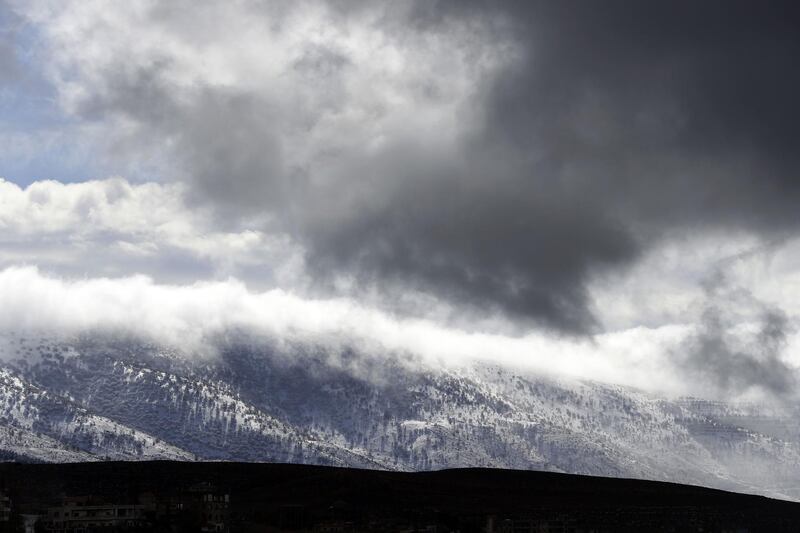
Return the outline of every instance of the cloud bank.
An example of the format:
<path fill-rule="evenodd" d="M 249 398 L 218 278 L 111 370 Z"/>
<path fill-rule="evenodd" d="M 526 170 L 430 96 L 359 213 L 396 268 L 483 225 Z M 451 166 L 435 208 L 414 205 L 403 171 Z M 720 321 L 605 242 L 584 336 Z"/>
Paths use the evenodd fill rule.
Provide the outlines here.
<path fill-rule="evenodd" d="M 293 349 L 299 347 L 321 347 L 333 360 L 345 350 L 355 350 L 359 358 L 381 359 L 393 356 L 440 365 L 487 361 L 516 365 L 535 370 L 639 385 L 652 384 L 652 367 L 658 364 L 660 347 L 679 339 L 684 328 L 628 331 L 599 340 L 598 344 L 556 340 L 539 335 L 515 338 L 443 328 L 432 321 L 401 319 L 347 299 L 321 300 L 303 299 L 279 289 L 255 293 L 236 280 L 178 285 L 161 285 L 144 276 L 111 279 L 100 278 L 71 281 L 44 275 L 32 267 L 0 270 L 0 300 L 4 303 L 0 317 L 0 331 L 22 334 L 42 332 L 68 336 L 91 331 L 104 331 L 130 334 L 180 350 L 187 357 L 214 357 L 215 340 L 230 331 L 241 331 L 286 347 L 289 358 L 297 356 Z M 628 367 L 629 371 L 622 375 L 619 366 Z"/>
<path fill-rule="evenodd" d="M 221 339 L 231 333 L 272 347 L 283 356 L 296 359 L 307 350 L 327 355 L 331 364 L 345 366 L 356 373 L 392 358 L 417 367 L 496 363 L 524 371 L 593 380 L 636 387 L 653 393 L 673 395 L 690 394 L 712 397 L 788 400 L 795 397 L 788 381 L 796 378 L 799 364 L 797 340 L 784 335 L 785 322 L 772 321 L 753 335 L 747 333 L 759 324 L 714 321 L 714 330 L 679 324 L 650 328 L 639 327 L 598 336 L 592 341 L 559 338 L 536 333 L 515 337 L 448 328 L 429 320 L 401 318 L 347 299 L 318 300 L 303 298 L 279 289 L 258 292 L 249 290 L 237 280 L 176 285 L 157 284 L 145 276 L 68 280 L 43 274 L 33 267 L 0 270 L 1 334 L 62 336 L 67 338 L 89 332 L 132 335 L 179 351 L 185 358 L 214 358 Z M 739 354 L 768 337 L 773 342 L 759 345 L 766 362 Z M 753 373 L 770 372 L 779 367 L 784 374 L 776 383 Z M 721 367 L 708 378 L 708 364 Z M 724 338 L 724 350 L 709 344 Z M 691 348 L 700 341 L 703 358 Z M 723 360 L 734 353 L 738 359 Z"/>

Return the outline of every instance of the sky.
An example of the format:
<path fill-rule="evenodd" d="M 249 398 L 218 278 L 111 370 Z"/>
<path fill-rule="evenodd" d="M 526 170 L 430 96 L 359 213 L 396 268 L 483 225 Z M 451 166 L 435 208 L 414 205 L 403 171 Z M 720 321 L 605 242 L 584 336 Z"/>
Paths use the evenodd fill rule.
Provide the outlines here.
<path fill-rule="evenodd" d="M 800 10 L 793 1 L 514 1 L 442 0 L 374 1 L 206 1 L 0 0 L 0 328 L 74 331 L 122 327 L 202 355 L 218 332 L 241 327 L 287 340 L 320 344 L 335 352 L 354 345 L 367 354 L 402 353 L 449 363 L 488 359 L 549 372 L 628 385 L 663 394 L 691 394 L 725 398 L 796 399 L 800 349 L 797 322 L 800 311 L 799 109 Z"/>

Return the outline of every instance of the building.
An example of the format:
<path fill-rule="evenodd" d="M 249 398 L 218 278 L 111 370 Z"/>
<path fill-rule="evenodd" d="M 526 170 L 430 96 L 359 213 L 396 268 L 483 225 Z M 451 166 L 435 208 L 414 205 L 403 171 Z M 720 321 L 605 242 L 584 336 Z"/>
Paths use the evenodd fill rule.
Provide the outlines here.
<path fill-rule="evenodd" d="M 190 501 L 199 509 L 201 520 L 201 531 L 206 532 L 214 532 L 223 533 L 228 531 L 229 495 L 216 489 L 214 485 L 208 482 L 204 482 L 191 486 L 188 491 L 191 496 Z"/>
<path fill-rule="evenodd" d="M 0 492 L 0 532 L 11 531 L 14 525 L 12 519 L 12 503 L 10 497 L 3 492 Z"/>
<path fill-rule="evenodd" d="M 144 529 L 150 526 L 147 516 L 147 510 L 144 505 L 134 504 L 100 503 L 86 498 L 66 498 L 61 506 L 47 508 L 46 516 L 42 520 L 45 531 L 55 533 L 89 533 L 96 531 L 115 529 Z"/>
<path fill-rule="evenodd" d="M 4 493 L 0 491 L 0 524 L 5 524 L 11 521 L 11 499 Z"/>
<path fill-rule="evenodd" d="M 200 482 L 187 487 L 178 492 L 160 496 L 155 504 L 156 511 L 155 515 L 157 523 L 184 530 L 220 533 L 226 533 L 229 529 L 229 494 L 225 491 L 220 490 L 210 482 Z"/>

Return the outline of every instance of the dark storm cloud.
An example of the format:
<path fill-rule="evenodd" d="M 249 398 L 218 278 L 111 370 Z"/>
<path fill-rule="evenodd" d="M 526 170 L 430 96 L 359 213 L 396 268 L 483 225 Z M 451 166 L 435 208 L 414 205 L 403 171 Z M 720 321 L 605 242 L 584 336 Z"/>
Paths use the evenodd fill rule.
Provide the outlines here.
<path fill-rule="evenodd" d="M 534 156 L 549 166 L 548 177 L 561 184 L 570 182 L 579 194 L 618 211 L 629 221 L 658 229 L 663 225 L 704 223 L 765 229 L 797 223 L 793 207 L 798 197 L 798 136 L 800 72 L 793 66 L 800 51 L 800 10 L 794 2 L 755 3 L 734 1 L 686 2 L 569 1 L 513 4 L 520 37 L 526 44 L 526 60 L 498 79 L 489 98 L 484 142 L 514 146 L 520 158 Z"/>
<path fill-rule="evenodd" d="M 110 86 L 108 91 L 82 102 L 79 113 L 89 120 L 101 120 L 111 115 L 136 118 L 139 127 L 132 135 L 116 139 L 111 149 L 122 155 L 132 153 L 138 154 L 142 146 L 155 150 L 166 142 L 171 143 L 183 173 L 182 178 L 191 181 L 195 186 L 192 191 L 193 199 L 212 200 L 228 215 L 256 210 L 274 211 L 289 200 L 285 191 L 287 176 L 282 167 L 280 149 L 273 121 L 275 113 L 270 104 L 254 94 L 233 89 L 201 88 L 189 104 L 180 102 L 180 94 L 163 79 L 171 66 L 167 58 L 150 65 L 119 69 L 109 74 Z"/>
<path fill-rule="evenodd" d="M 487 25 L 489 39 L 510 40 L 520 57 L 491 78 L 478 80 L 458 146 L 446 152 L 431 148 L 437 132 L 390 136 L 377 152 L 359 144 L 326 150 L 331 165 L 288 164 L 285 154 L 286 132 L 312 131 L 319 118 L 273 101 L 268 90 L 208 85 L 185 100 L 160 72 L 171 69 L 169 58 L 150 66 L 108 72 L 110 90 L 83 108 L 89 118 L 122 113 L 141 125 L 136 142 L 168 139 L 185 178 L 195 185 L 194 195 L 216 202 L 226 214 L 266 212 L 307 247 L 310 267 L 322 287 L 337 276 L 350 276 L 362 287 L 406 287 L 434 294 L 468 310 L 495 311 L 520 321 L 571 332 L 590 332 L 594 325 L 585 285 L 595 272 L 629 265 L 643 250 L 676 227 L 749 229 L 770 236 L 795 227 L 798 199 L 798 107 L 800 91 L 798 13 L 794 3 L 716 2 L 416 2 L 411 9 L 388 8 L 380 21 L 389 37 L 405 43 L 452 31 L 452 21 Z M 313 108 L 333 115 L 345 112 L 348 95 L 339 79 L 358 63 L 345 52 L 316 44 L 300 52 L 292 66 L 305 85 L 320 88 Z M 335 3 L 337 24 L 347 25 L 370 4 Z M 438 97 L 434 74 L 416 96 L 421 106 Z M 159 11 L 157 23 L 170 28 L 186 17 Z M 264 26 L 279 27 L 284 14 L 269 10 Z M 466 43 L 477 52 L 493 43 Z M 345 140 L 356 132 L 344 130 L 339 133 Z M 178 32 L 193 26 L 182 21 Z"/>
<path fill-rule="evenodd" d="M 436 294 L 463 305 L 462 311 L 482 314 L 505 313 L 531 327 L 531 321 L 559 330 L 586 331 L 593 327 L 593 318 L 587 310 L 587 297 L 581 281 L 594 269 L 611 267 L 630 260 L 637 253 L 637 246 L 628 232 L 596 206 L 536 188 L 535 184 L 513 179 L 503 184 L 502 163 L 466 165 L 460 170 L 432 167 L 443 175 L 431 176 L 432 164 L 429 160 L 420 169 L 410 162 L 424 151 L 418 147 L 405 154 L 395 154 L 395 165 L 377 163 L 374 172 L 389 172 L 397 185 L 389 194 L 377 193 L 354 205 L 351 212 L 334 223 L 327 217 L 307 217 L 306 229 L 311 245 L 310 264 L 319 278 L 332 271 L 356 272 L 361 282 L 372 288 L 396 284 Z"/>
<path fill-rule="evenodd" d="M 718 227 L 770 233 L 796 227 L 797 188 L 800 73 L 793 65 L 800 53 L 798 10 L 793 3 L 773 3 L 760 7 L 750 2 L 566 2 L 522 2 L 502 4 L 512 16 L 517 41 L 523 44 L 524 57 L 492 81 L 481 103 L 486 123 L 470 138 L 458 170 L 418 169 L 447 175 L 441 180 L 423 180 L 400 174 L 394 200 L 348 224 L 330 224 L 316 238 L 313 252 L 379 280 L 397 279 L 490 309 L 494 307 L 519 317 L 531 317 L 562 330 L 585 331 L 593 324 L 586 304 L 585 281 L 596 269 L 627 265 L 646 246 L 675 227 Z M 498 4 L 438 2 L 419 5 L 411 21 L 430 29 L 451 16 L 480 17 Z"/>
<path fill-rule="evenodd" d="M 741 395 L 752 389 L 757 389 L 777 399 L 792 400 L 798 383 L 798 373 L 783 360 L 783 353 L 787 345 L 788 336 L 795 331 L 795 326 L 782 310 L 759 301 L 746 290 L 730 285 L 719 271 L 704 284 L 705 296 L 700 323 L 696 332 L 685 341 L 674 358 L 689 380 L 712 387 L 725 394 Z M 757 330 L 749 339 L 735 338 L 731 329 L 740 322 L 736 314 L 754 311 Z"/>

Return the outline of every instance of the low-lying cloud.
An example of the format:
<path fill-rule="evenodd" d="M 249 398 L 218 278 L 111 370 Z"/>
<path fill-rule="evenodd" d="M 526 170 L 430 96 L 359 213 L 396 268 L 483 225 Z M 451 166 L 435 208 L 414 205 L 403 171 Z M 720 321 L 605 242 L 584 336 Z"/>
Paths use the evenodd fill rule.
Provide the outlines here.
<path fill-rule="evenodd" d="M 773 397 L 788 400 L 796 399 L 800 374 L 796 365 L 790 364 L 786 357 L 790 336 L 796 332 L 796 326 L 783 310 L 759 301 L 746 289 L 731 285 L 720 272 L 705 283 L 705 299 L 699 321 L 693 332 L 682 344 L 676 354 L 676 360 L 690 379 L 711 389 L 716 389 L 717 394 L 723 396 L 746 393 L 752 389 L 757 389 Z"/>
<path fill-rule="evenodd" d="M 595 380 L 636 387 L 658 394 L 715 396 L 722 391 L 726 398 L 759 397 L 761 380 L 752 379 L 739 388 L 733 380 L 726 389 L 712 390 L 704 380 L 687 379 L 697 368 L 688 369 L 674 359 L 675 350 L 695 340 L 693 327 L 681 324 L 656 328 L 636 328 L 597 336 L 592 342 L 557 338 L 540 334 L 512 337 L 447 328 L 428 320 L 399 318 L 348 299 L 316 300 L 303 298 L 279 289 L 257 292 L 249 290 L 237 280 L 176 285 L 158 284 L 144 276 L 71 280 L 45 275 L 31 267 L 0 270 L 0 330 L 6 334 L 41 334 L 69 337 L 85 333 L 109 333 L 130 335 L 178 350 L 185 358 L 214 358 L 218 340 L 235 331 L 244 339 L 261 339 L 286 357 L 298 357 L 308 348 L 326 354 L 332 364 L 344 364 L 357 373 L 361 360 L 373 367 L 389 357 L 423 368 L 428 364 L 443 366 L 493 362 L 528 372 Z M 729 375 L 739 374 L 743 368 L 733 360 Z M 787 388 L 776 392 L 789 396 L 795 392 Z"/>

